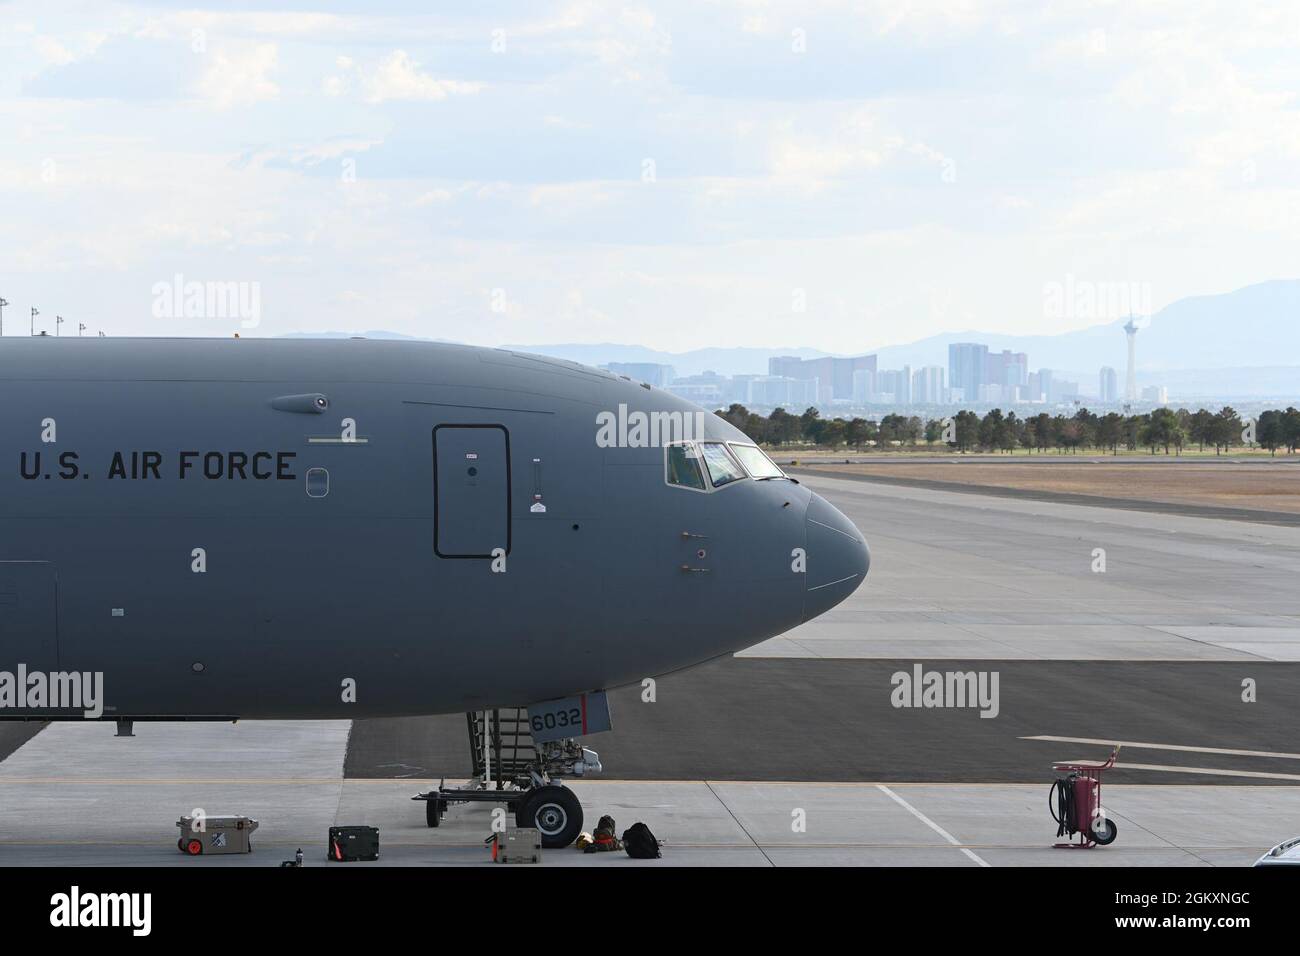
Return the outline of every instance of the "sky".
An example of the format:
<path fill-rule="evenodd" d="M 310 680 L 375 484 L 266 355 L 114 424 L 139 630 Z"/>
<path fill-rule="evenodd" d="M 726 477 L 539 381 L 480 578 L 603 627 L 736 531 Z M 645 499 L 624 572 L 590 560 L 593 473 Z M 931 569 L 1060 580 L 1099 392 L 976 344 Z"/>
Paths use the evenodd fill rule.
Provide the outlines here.
<path fill-rule="evenodd" d="M 634 3 L 557 2 L 445 4 L 373 2 L 187 5 L 22 0 L 0 3 L 0 282 L 6 334 L 28 334 L 33 305 L 37 327 L 66 334 L 250 336 L 375 329 L 486 345 L 613 341 L 675 351 L 711 346 L 810 347 L 847 355 L 951 330 L 1049 334 L 1112 320 L 1125 291 L 1146 312 L 1178 299 L 1300 274 L 1300 3 L 909 0 Z"/>

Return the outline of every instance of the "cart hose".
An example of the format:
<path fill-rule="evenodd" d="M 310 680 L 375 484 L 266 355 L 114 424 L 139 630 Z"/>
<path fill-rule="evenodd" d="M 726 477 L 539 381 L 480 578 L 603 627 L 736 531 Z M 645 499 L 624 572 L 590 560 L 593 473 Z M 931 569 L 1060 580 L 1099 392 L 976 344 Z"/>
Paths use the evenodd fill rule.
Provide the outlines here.
<path fill-rule="evenodd" d="M 1074 797 L 1073 788 L 1067 778 L 1058 778 L 1049 789 L 1049 811 L 1058 825 L 1057 837 L 1071 835 L 1075 832 L 1074 821 Z"/>

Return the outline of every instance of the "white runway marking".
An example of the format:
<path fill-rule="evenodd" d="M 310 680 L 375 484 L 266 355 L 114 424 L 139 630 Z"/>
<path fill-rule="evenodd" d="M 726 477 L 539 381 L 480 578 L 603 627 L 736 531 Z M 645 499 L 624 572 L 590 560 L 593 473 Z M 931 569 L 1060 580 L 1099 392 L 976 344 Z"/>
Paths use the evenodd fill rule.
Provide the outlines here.
<path fill-rule="evenodd" d="M 1103 745 L 1110 747 L 1119 746 L 1132 749 L 1162 750 L 1238 756 L 1300 760 L 1300 754 L 1295 753 L 1258 751 L 1248 750 L 1139 742 L 1043 735 L 1044 736 L 1026 736 L 1019 739 L 1041 741 Z"/>
<path fill-rule="evenodd" d="M 883 784 L 878 784 L 877 788 L 937 833 L 953 846 L 959 848 L 961 852 L 982 867 L 991 867 L 989 864 L 972 851 L 965 847 L 949 833 Z"/>

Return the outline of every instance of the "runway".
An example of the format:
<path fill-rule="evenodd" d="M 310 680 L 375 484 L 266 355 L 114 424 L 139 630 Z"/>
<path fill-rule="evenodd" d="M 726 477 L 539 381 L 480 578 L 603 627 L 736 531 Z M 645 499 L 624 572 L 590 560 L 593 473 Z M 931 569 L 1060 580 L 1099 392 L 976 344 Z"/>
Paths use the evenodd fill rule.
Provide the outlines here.
<path fill-rule="evenodd" d="M 747 656 L 909 659 L 1259 661 L 1300 661 L 1300 607 L 1293 598 L 1294 582 L 1300 578 L 1300 528 L 1238 521 L 926 489 L 809 475 L 802 479 L 833 502 L 864 531 L 873 553 L 869 580 L 844 603 L 806 625 L 742 653 Z M 1105 570 L 1096 570 L 1101 549 Z"/>
<path fill-rule="evenodd" d="M 1243 865 L 1300 830 L 1300 747 L 1293 742 L 1300 709 L 1300 632 L 1292 586 L 1300 567 L 1300 530 L 1283 526 L 808 477 L 808 482 L 860 524 L 872 545 L 873 565 L 867 584 L 829 615 L 739 655 L 658 679 L 654 703 L 642 701 L 639 686 L 613 692 L 615 731 L 589 739 L 605 761 L 605 776 L 573 783 L 591 818 L 610 812 L 622 827 L 643 819 L 665 841 L 668 865 Z M 300 846 L 319 865 L 326 828 L 334 823 L 379 825 L 384 849 L 381 865 L 485 865 L 488 806 L 454 806 L 441 828 L 429 830 L 413 794 L 468 770 L 463 716 L 393 720 L 136 725 L 136 739 L 114 739 L 111 725 L 55 724 L 23 743 L 20 731 L 1 726 L 11 751 L 0 764 L 0 865 L 79 863 L 196 866 L 276 865 Z M 1121 830 L 1116 845 L 1083 853 L 1052 850 L 1056 827 L 1046 812 L 1052 760 L 1102 756 L 1113 742 L 1124 742 L 1118 768 L 1107 777 L 1106 806 Z M 981 717 L 979 707 L 895 707 L 893 676 L 923 671 L 998 674 L 997 716 Z M 261 821 L 252 856 L 189 860 L 176 852 L 174 821 L 194 808 L 255 816 Z M 546 865 L 638 866 L 624 856 L 549 851 Z M 1106 550 L 1106 571 L 1092 571 L 1096 548 Z"/>
<path fill-rule="evenodd" d="M 999 674 L 999 708 L 995 717 L 980 717 L 980 709 L 893 707 L 891 675 L 912 672 L 913 661 L 729 659 L 660 679 L 654 703 L 642 701 L 640 685 L 611 693 L 614 730 L 592 738 L 609 775 L 625 780 L 839 781 L 1010 783 L 1048 781 L 1053 760 L 1106 756 L 1107 746 L 1026 739 L 1051 736 L 1244 751 L 1236 754 L 1129 748 L 1120 764 L 1200 768 L 1196 773 L 1164 769 L 1118 769 L 1111 777 L 1118 782 L 1153 783 L 1300 784 L 1300 750 L 1294 730 L 1300 723 L 1300 666 L 1288 664 L 1120 663 L 1024 661 L 933 661 L 945 671 L 993 670 Z M 463 777 L 471 772 L 464 716 L 354 721 L 344 771 L 348 778 Z M 1260 698 L 1251 705 L 1241 700 L 1241 678 L 1255 677 Z"/>

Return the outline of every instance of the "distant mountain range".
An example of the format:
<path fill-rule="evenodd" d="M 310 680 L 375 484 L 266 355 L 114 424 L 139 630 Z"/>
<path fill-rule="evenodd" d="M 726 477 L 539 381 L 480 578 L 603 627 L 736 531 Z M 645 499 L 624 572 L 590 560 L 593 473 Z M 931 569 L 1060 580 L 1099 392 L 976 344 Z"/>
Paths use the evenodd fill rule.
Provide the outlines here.
<path fill-rule="evenodd" d="M 1300 364 L 1300 280 L 1274 280 L 1224 294 L 1181 299 L 1158 311 L 1137 334 L 1138 370 L 1152 381 L 1168 370 L 1207 370 L 1279 365 L 1292 357 Z M 949 345 L 956 342 L 981 342 L 997 352 L 1004 349 L 1028 353 L 1031 369 L 1050 368 L 1060 373 L 1093 376 L 1105 364 L 1122 373 L 1128 359 L 1123 318 L 1072 332 L 1050 335 L 1009 335 L 972 330 L 936 335 L 907 344 L 876 349 L 880 369 L 932 365 L 947 366 Z M 807 358 L 836 354 L 809 348 L 709 348 L 674 354 L 634 345 L 598 344 L 508 346 L 590 364 L 614 362 L 649 362 L 673 366 L 679 375 L 694 375 L 709 370 L 728 375 L 766 373 L 769 357 L 792 354 Z"/>
<path fill-rule="evenodd" d="M 1168 384 L 1172 396 L 1240 395 L 1300 395 L 1300 368 L 1287 363 L 1300 364 L 1300 280 L 1271 280 L 1224 294 L 1181 299 L 1156 312 L 1136 335 L 1140 382 Z M 969 341 L 984 343 L 993 351 L 1008 350 L 1028 353 L 1030 369 L 1049 368 L 1065 379 L 1076 375 L 1086 391 L 1095 390 L 1098 369 L 1105 364 L 1116 369 L 1122 380 L 1126 363 L 1125 318 L 1071 332 L 1051 335 L 1009 335 L 976 331 L 947 333 L 877 350 L 880 369 L 947 364 L 948 344 Z M 811 348 L 709 348 L 673 353 L 636 345 L 574 343 L 506 346 L 595 366 L 615 362 L 639 362 L 671 365 L 680 377 L 710 371 L 726 375 L 766 373 L 770 357 L 786 355 L 814 358 L 835 354 Z M 381 331 L 360 333 L 330 332 L 310 334 L 314 337 L 342 337 L 359 334 L 372 338 L 410 339 L 415 337 Z"/>
<path fill-rule="evenodd" d="M 1154 314 L 1137 335 L 1138 371 L 1149 373 L 1192 369 L 1203 370 L 1283 364 L 1290 358 L 1300 364 L 1300 280 L 1277 280 L 1256 284 L 1225 294 L 1179 299 Z M 991 350 L 1007 349 L 1028 354 L 1031 369 L 1082 370 L 1093 375 L 1106 364 L 1122 372 L 1127 362 L 1125 317 L 1114 321 L 1067 333 L 1051 335 L 1004 335 L 972 331 L 935 336 L 906 345 L 879 349 L 880 368 L 947 363 L 947 346 L 953 342 L 973 341 L 987 344 Z"/>

